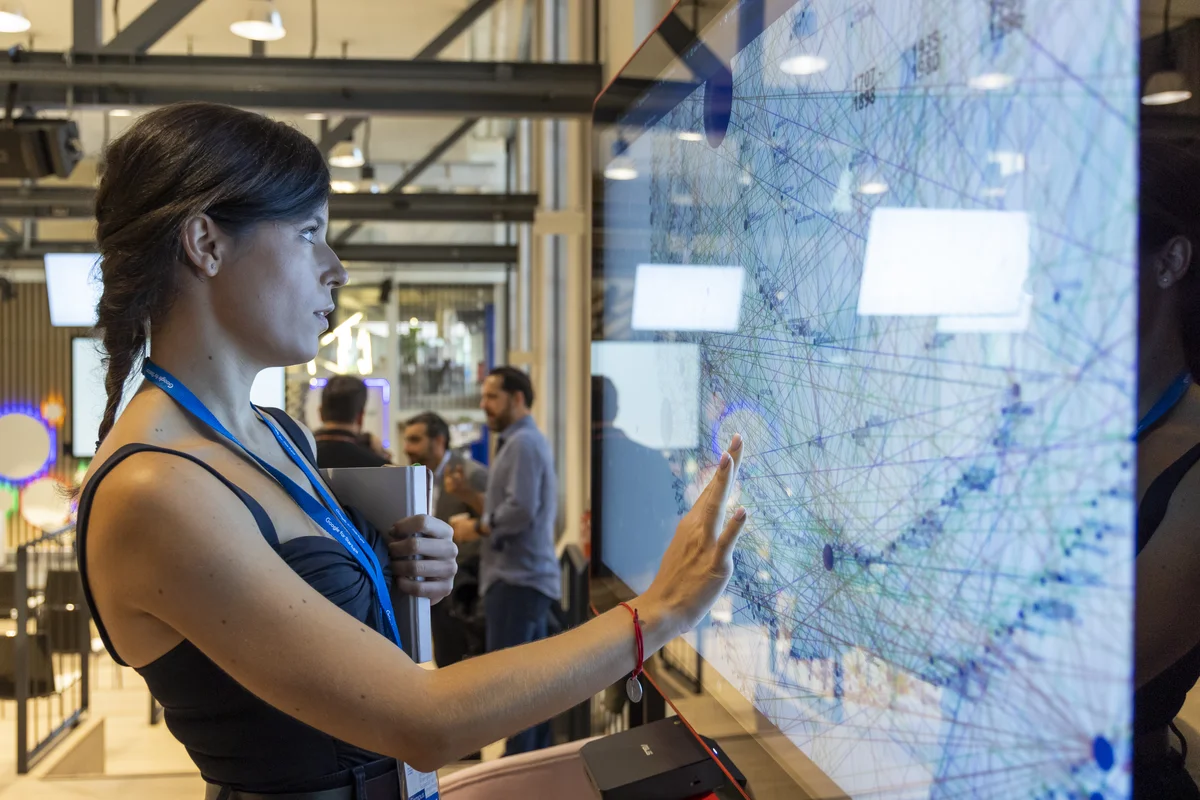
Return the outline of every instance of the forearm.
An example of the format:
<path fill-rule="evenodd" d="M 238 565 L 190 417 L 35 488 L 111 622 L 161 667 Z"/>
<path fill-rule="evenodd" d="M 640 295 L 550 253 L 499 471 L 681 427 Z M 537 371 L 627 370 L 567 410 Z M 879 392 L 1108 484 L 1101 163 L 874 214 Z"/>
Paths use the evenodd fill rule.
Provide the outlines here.
<path fill-rule="evenodd" d="M 485 534 L 502 536 L 527 530 L 532 523 L 533 515 L 526 507 L 510 500 L 506 500 L 484 517 Z"/>
<path fill-rule="evenodd" d="M 437 739 L 444 748 L 437 761 L 442 764 L 539 723 L 599 693 L 631 671 L 636 664 L 636 646 L 632 615 L 624 608 L 619 607 L 579 627 L 552 638 L 478 657 L 438 670 L 430 675 L 430 705 L 439 710 L 431 724 L 439 728 Z M 680 632 L 674 618 L 659 605 L 640 598 L 629 603 L 638 609 L 642 625 L 645 654 L 647 658 Z"/>

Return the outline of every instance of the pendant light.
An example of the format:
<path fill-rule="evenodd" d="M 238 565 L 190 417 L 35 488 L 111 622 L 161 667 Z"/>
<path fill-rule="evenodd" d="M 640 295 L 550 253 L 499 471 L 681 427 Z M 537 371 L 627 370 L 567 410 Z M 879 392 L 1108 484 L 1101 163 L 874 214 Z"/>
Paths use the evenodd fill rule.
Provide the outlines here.
<path fill-rule="evenodd" d="M 336 144 L 332 150 L 329 159 L 330 167 L 356 169 L 364 166 L 365 160 L 362 151 L 350 138 Z"/>
<path fill-rule="evenodd" d="M 20 6 L 13 4 L 5 3 L 0 5 L 0 33 L 23 33 L 31 29 L 31 22 L 24 14 Z"/>
<path fill-rule="evenodd" d="M 1166 0 L 1164 7 L 1162 69 L 1154 73 L 1147 82 L 1141 99 L 1142 105 L 1155 106 L 1175 104 L 1191 99 L 1192 94 L 1185 76 L 1177 71 L 1174 50 L 1171 43 L 1170 26 L 1170 18 L 1171 0 Z"/>
<path fill-rule="evenodd" d="M 251 0 L 250 7 L 244 18 L 231 24 L 230 29 L 236 36 L 253 41 L 268 42 L 283 39 L 286 35 L 281 16 L 271 0 Z"/>

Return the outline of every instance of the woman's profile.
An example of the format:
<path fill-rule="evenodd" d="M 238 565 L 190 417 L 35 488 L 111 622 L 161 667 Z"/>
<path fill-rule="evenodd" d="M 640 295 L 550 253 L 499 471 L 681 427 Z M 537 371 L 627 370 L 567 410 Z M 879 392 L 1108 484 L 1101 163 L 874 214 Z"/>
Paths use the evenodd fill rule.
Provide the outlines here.
<path fill-rule="evenodd" d="M 352 509 L 342 509 L 314 470 L 312 434 L 278 410 L 257 409 L 249 403 L 250 384 L 261 369 L 312 360 L 346 271 L 325 240 L 330 176 L 322 154 L 311 140 L 286 125 L 234 108 L 198 103 L 170 106 L 147 114 L 107 149 L 95 207 L 104 286 L 98 317 L 107 357 L 107 402 L 99 449 L 83 485 L 78 518 L 78 554 L 90 607 L 112 657 L 137 669 L 164 708 L 166 724 L 187 749 L 209 785 L 209 797 L 375 798 L 394 784 L 397 759 L 426 772 L 559 713 L 617 682 L 636 666 L 634 616 L 621 607 L 549 640 L 483 656 L 435 671 L 415 666 L 397 645 L 388 588 L 439 600 L 448 593 L 456 567 L 450 526 L 426 517 L 398 521 L 392 531 L 375 531 Z M 736 436 L 711 485 L 680 524 L 651 589 L 629 603 L 640 620 L 647 655 L 698 622 L 725 587 L 745 513 L 724 514 L 743 450 Z M 146 381 L 116 420 L 124 386 L 140 376 Z"/>

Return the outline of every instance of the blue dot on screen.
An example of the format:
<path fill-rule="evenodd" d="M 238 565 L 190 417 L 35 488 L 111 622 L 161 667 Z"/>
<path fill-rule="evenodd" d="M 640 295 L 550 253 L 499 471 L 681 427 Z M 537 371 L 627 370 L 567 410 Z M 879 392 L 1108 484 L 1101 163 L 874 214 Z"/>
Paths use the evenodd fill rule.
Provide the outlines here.
<path fill-rule="evenodd" d="M 831 544 L 826 544 L 823 549 L 822 559 L 824 568 L 827 570 L 832 571 L 834 564 L 834 556 Z"/>
<path fill-rule="evenodd" d="M 1107 771 L 1111 770 L 1114 765 L 1115 760 L 1113 746 L 1107 739 L 1102 736 L 1097 736 L 1093 743 L 1093 755 L 1097 764 L 1102 770 Z"/>
<path fill-rule="evenodd" d="M 1099 792 L 1094 792 L 1089 796 L 1089 800 L 1104 800 L 1104 796 Z"/>

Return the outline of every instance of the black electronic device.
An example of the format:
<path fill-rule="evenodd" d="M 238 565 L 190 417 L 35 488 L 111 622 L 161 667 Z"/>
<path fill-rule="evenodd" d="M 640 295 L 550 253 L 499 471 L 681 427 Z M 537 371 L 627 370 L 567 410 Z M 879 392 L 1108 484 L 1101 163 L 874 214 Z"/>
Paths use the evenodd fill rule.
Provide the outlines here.
<path fill-rule="evenodd" d="M 83 156 L 75 121 L 64 119 L 18 118 L 6 123 L 0 122 L 0 178 L 15 179 L 38 179 L 53 176 L 68 178 Z"/>
<path fill-rule="evenodd" d="M 717 758 L 741 786 L 746 786 L 746 779 L 717 744 L 706 737 L 701 737 L 708 748 L 708 753 L 678 718 L 668 718 L 615 734 L 584 745 L 580 752 L 590 779 L 602 800 L 685 800 L 722 787 L 729 782 L 717 762 Z"/>

